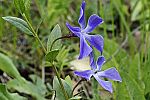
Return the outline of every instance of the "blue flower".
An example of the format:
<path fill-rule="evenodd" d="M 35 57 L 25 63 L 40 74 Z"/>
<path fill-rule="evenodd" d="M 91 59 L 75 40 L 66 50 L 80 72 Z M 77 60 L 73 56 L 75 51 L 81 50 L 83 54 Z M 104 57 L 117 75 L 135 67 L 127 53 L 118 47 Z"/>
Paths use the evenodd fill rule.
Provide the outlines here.
<path fill-rule="evenodd" d="M 68 23 L 66 23 L 66 25 L 71 32 L 76 36 L 80 38 L 80 52 L 79 59 L 81 59 L 89 55 L 92 51 L 92 47 L 89 46 L 87 42 L 87 41 L 99 51 L 102 53 L 103 49 L 103 43 L 104 45 L 103 38 L 101 35 L 89 35 L 89 33 L 93 31 L 99 24 L 103 23 L 103 22 L 102 18 L 101 18 L 95 14 L 94 14 L 89 17 L 87 27 L 86 25 L 84 13 L 85 7 L 85 1 L 83 1 L 81 5 L 80 11 L 80 15 L 78 21 L 78 22 L 80 26 L 81 27 L 74 27 L 72 26 Z"/>
<path fill-rule="evenodd" d="M 113 91 L 112 85 L 111 82 L 102 80 L 102 78 L 106 78 L 116 81 L 122 82 L 122 80 L 118 72 L 115 67 L 111 68 L 107 69 L 108 70 L 101 71 L 102 66 L 105 62 L 105 60 L 104 56 L 100 56 L 97 61 L 97 63 L 95 63 L 93 55 L 93 53 L 91 53 L 90 56 L 90 62 L 91 70 L 79 71 L 75 71 L 74 73 L 78 76 L 79 76 L 88 80 L 90 80 L 92 76 L 95 78 L 102 87 L 112 93 Z"/>

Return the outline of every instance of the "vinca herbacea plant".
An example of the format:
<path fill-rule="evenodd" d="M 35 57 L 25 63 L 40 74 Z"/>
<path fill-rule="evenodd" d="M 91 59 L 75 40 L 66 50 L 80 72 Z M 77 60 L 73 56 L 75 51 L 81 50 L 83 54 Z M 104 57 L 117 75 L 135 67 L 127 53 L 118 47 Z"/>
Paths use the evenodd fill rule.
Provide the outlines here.
<path fill-rule="evenodd" d="M 109 68 L 105 68 L 106 61 L 103 53 L 105 52 L 104 45 L 105 40 L 102 35 L 96 34 L 97 35 L 92 34 L 93 30 L 97 27 L 104 22 L 103 19 L 96 14 L 92 14 L 89 18 L 86 25 L 85 10 L 86 2 L 83 0 L 80 8 L 80 12 L 78 20 L 79 27 L 70 25 L 67 21 L 66 26 L 67 31 L 72 33 L 67 35 L 62 36 L 60 26 L 57 24 L 53 29 L 49 35 L 43 40 L 39 37 L 40 33 L 39 28 L 42 23 L 42 20 L 35 30 L 32 25 L 31 20 L 27 11 L 29 10 L 28 4 L 30 0 L 14 0 L 14 4 L 20 15 L 22 19 L 17 17 L 7 16 L 2 18 L 11 24 L 15 26 L 23 32 L 31 36 L 37 40 L 31 47 L 35 47 L 41 50 L 40 54 L 35 57 L 39 58 L 37 63 L 35 69 L 31 68 L 36 75 L 31 75 L 29 81 L 21 75 L 14 64 L 10 58 L 5 55 L 5 54 L 13 56 L 5 51 L 3 55 L 0 50 L 0 69 L 4 72 L 10 76 L 7 80 L 6 84 L 0 84 L 0 100 L 26 100 L 30 99 L 41 100 L 79 100 L 83 97 L 79 95 L 82 93 L 80 92 L 75 93 L 74 91 L 79 84 L 83 81 L 91 81 L 92 77 L 96 82 L 100 86 L 109 93 L 112 94 L 114 90 L 112 85 L 111 80 L 115 81 L 122 82 L 122 79 L 119 73 L 115 67 Z M 78 60 L 82 61 L 81 60 L 87 57 L 89 58 L 90 70 L 81 70 L 83 71 L 78 70 L 74 71 L 74 70 L 70 72 L 73 73 L 74 77 L 78 77 L 82 80 L 78 82 L 74 87 L 71 78 L 64 73 L 63 67 L 69 66 L 70 60 L 66 60 L 69 50 L 66 46 L 62 46 L 63 42 L 60 40 L 67 38 L 71 38 L 76 36 L 79 40 L 80 50 Z M 52 75 L 48 77 L 53 81 L 46 80 L 46 75 Z M 50 71 L 45 71 L 45 67 L 49 67 Z M 56 76 L 50 74 L 53 70 Z M 24 64 L 24 66 L 31 65 L 32 67 L 32 64 Z M 36 70 L 40 70 L 40 73 L 36 73 Z M 7 89 L 13 89 L 10 93 Z M 31 50 L 32 53 L 37 50 Z M 45 12 L 40 11 L 40 14 Z M 98 56 L 95 55 L 97 51 Z M 17 91 L 15 94 L 11 93 Z M 44 24 L 45 27 L 48 24 Z M 23 56 L 20 53 L 19 55 Z M 46 43 L 42 43 L 46 41 Z M 64 79 L 60 78 L 63 77 Z M 16 98 L 12 97 L 15 96 Z M 39 68 L 36 67 L 39 66 Z"/>

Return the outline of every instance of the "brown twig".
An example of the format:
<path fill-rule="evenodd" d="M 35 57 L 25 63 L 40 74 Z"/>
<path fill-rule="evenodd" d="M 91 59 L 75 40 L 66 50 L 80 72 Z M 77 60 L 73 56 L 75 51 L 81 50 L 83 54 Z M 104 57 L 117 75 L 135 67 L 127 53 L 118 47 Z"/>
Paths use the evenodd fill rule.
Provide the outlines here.
<path fill-rule="evenodd" d="M 81 79 L 80 79 L 74 87 L 72 91 L 72 95 L 73 93 L 76 88 L 81 82 L 85 81 L 87 80 L 83 78 Z"/>
<path fill-rule="evenodd" d="M 66 34 L 68 35 L 64 36 L 58 38 L 53 41 L 50 49 L 51 52 L 52 48 L 56 41 L 62 39 L 67 38 L 78 37 L 73 34 Z"/>

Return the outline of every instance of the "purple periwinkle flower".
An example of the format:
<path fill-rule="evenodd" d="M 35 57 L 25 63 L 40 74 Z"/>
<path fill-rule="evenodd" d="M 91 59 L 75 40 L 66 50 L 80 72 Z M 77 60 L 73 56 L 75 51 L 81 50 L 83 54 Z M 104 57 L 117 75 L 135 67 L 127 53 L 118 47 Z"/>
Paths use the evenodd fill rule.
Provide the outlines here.
<path fill-rule="evenodd" d="M 89 33 L 93 31 L 99 24 L 103 23 L 103 22 L 102 18 L 101 18 L 95 14 L 94 14 L 89 17 L 87 27 L 86 25 L 84 13 L 85 7 L 85 1 L 83 1 L 81 5 L 80 11 L 80 15 L 78 21 L 78 22 L 80 26 L 81 27 L 74 27 L 72 26 L 68 23 L 66 23 L 66 25 L 71 32 L 76 36 L 80 38 L 80 52 L 79 59 L 81 59 L 87 56 L 92 52 L 92 48 L 88 45 L 87 41 L 99 51 L 102 53 L 103 49 L 103 37 L 100 35 L 89 35 Z"/>
<path fill-rule="evenodd" d="M 111 68 L 107 69 L 108 70 L 101 71 L 102 66 L 105 62 L 105 60 L 104 56 L 100 56 L 97 61 L 97 63 L 95 63 L 94 58 L 92 52 L 90 55 L 90 65 L 92 70 L 78 71 L 73 72 L 78 76 L 79 76 L 88 80 L 90 80 L 92 76 L 95 78 L 102 87 L 112 93 L 113 91 L 112 85 L 111 82 L 103 80 L 102 79 L 102 78 L 106 78 L 116 81 L 122 82 L 122 80 L 118 72 L 115 67 Z"/>

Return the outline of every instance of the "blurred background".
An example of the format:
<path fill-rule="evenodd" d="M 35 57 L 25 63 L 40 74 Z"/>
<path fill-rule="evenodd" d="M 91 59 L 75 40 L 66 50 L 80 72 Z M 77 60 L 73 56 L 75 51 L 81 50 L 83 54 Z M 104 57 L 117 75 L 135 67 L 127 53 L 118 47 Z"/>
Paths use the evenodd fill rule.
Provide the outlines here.
<path fill-rule="evenodd" d="M 87 21 L 91 14 L 95 14 L 99 15 L 104 21 L 104 23 L 98 26 L 91 34 L 98 34 L 104 36 L 104 51 L 103 55 L 106 57 L 107 61 L 103 68 L 106 69 L 112 67 L 116 67 L 120 74 L 123 80 L 122 83 L 113 82 L 114 92 L 115 93 L 111 94 L 100 87 L 94 79 L 90 82 L 86 82 L 82 84 L 78 89 L 78 91 L 85 90 L 85 92 L 81 94 L 83 96 L 83 100 L 100 100 L 100 98 L 103 100 L 143 100 L 143 98 L 146 100 L 150 100 L 150 39 L 150 0 L 86 0 L 85 16 Z M 42 48 L 34 38 L 25 34 L 21 31 L 7 22 L 2 19 L 3 16 L 13 16 L 17 17 L 22 18 L 22 17 L 15 8 L 12 0 L 0 0 L 0 52 L 5 54 L 9 56 L 13 61 L 22 76 L 27 80 L 31 81 L 30 75 L 34 75 L 41 78 L 41 66 L 43 66 L 42 60 L 44 60 Z M 44 45 L 46 46 L 46 42 L 50 33 L 56 24 L 59 24 L 63 35 L 69 34 L 69 31 L 64 23 L 69 22 L 73 26 L 79 26 L 78 22 L 80 7 L 82 0 L 30 0 L 29 10 L 27 12 L 28 17 L 33 26 L 35 30 L 38 28 L 38 34 Z M 79 52 L 79 39 L 75 38 L 68 39 L 63 39 L 62 42 L 63 45 L 61 50 L 62 54 L 58 59 L 58 69 L 61 73 L 61 76 L 64 77 L 70 75 L 72 82 L 76 83 L 79 78 L 73 74 L 73 70 L 83 70 L 85 66 L 88 66 L 88 60 L 80 61 L 76 60 Z M 45 83 L 52 83 L 52 79 L 54 75 L 53 69 L 45 65 Z M 0 72 L 0 83 L 6 83 L 10 78 L 1 71 Z M 98 56 L 98 53 L 95 54 Z M 26 96 L 30 97 L 29 95 Z"/>

